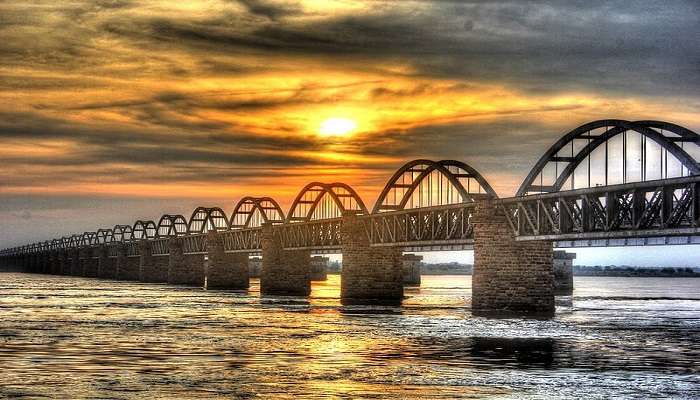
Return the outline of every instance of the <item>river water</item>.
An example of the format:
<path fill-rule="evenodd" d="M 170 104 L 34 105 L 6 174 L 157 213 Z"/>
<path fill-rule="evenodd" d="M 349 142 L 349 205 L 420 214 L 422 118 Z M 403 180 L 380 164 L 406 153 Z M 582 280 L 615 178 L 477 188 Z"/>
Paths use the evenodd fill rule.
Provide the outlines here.
<path fill-rule="evenodd" d="M 560 398 L 700 398 L 700 279 L 576 277 L 574 297 L 557 297 L 557 312 L 553 319 L 491 319 L 472 317 L 469 307 L 471 282 L 469 276 L 424 276 L 421 288 L 408 289 L 403 307 L 342 307 L 339 303 L 339 276 L 330 276 L 327 282 L 314 282 L 311 298 L 259 297 L 258 280 L 253 280 L 250 292 L 222 292 L 172 286 L 0 272 L 0 398 L 265 398 L 380 398 L 384 399 L 485 398 L 511 399 Z"/>

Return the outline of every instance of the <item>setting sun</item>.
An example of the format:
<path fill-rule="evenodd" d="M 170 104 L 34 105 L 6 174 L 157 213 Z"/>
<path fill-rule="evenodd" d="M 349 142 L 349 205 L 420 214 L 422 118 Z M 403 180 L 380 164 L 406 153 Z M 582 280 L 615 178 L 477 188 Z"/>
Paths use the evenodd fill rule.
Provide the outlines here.
<path fill-rule="evenodd" d="M 352 120 L 344 118 L 329 118 L 321 123 L 319 133 L 324 136 L 344 136 L 354 131 L 357 127 L 357 123 Z"/>

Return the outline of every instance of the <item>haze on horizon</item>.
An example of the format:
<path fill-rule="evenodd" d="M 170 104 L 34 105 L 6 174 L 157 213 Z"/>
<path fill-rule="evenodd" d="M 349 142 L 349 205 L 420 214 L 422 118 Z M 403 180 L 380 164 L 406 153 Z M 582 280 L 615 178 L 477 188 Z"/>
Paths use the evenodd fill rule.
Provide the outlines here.
<path fill-rule="evenodd" d="M 664 119 L 700 132 L 700 5 L 696 2 L 598 1 L 576 2 L 544 1 L 341 1 L 229 0 L 189 1 L 74 0 L 0 3 L 0 156 L 0 243 L 2 248 L 145 218 L 156 219 L 165 212 L 189 215 L 196 205 L 220 206 L 228 213 L 243 195 L 272 195 L 287 210 L 295 195 L 308 181 L 346 181 L 370 206 L 392 173 L 407 160 L 418 158 L 462 160 L 479 170 L 501 196 L 511 196 L 542 153 L 561 135 L 584 122 L 602 118 Z M 652 260 L 669 262 L 663 253 Z"/>

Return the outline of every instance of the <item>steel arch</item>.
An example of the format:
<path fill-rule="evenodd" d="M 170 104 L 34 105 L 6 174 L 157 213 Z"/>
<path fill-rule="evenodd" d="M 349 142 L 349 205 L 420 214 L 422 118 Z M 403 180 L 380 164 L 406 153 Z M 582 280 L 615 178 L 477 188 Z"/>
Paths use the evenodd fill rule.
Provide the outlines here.
<path fill-rule="evenodd" d="M 51 249 L 54 250 L 58 250 L 62 248 L 62 240 L 60 239 L 53 239 L 51 242 Z"/>
<path fill-rule="evenodd" d="M 154 221 L 150 220 L 146 221 L 142 220 L 137 220 L 134 224 L 132 230 L 132 237 L 134 240 L 147 239 L 151 239 L 156 236 L 157 228 Z"/>
<path fill-rule="evenodd" d="M 259 227 L 263 223 L 283 223 L 285 219 L 284 213 L 278 203 L 273 199 L 269 197 L 252 197 L 248 196 L 243 198 L 237 203 L 230 220 L 230 229 L 240 228 Z"/>
<path fill-rule="evenodd" d="M 161 217 L 157 226 L 157 237 L 163 237 L 178 236 L 183 235 L 187 233 L 188 225 L 186 220 L 183 215 L 166 214 Z"/>
<path fill-rule="evenodd" d="M 131 240 L 133 232 L 132 226 L 128 225 L 115 225 L 112 231 L 112 242 L 127 242 Z"/>
<path fill-rule="evenodd" d="M 69 245 L 70 248 L 78 248 L 80 245 L 81 239 L 81 235 L 75 234 L 70 236 Z"/>
<path fill-rule="evenodd" d="M 84 232 L 81 237 L 81 243 L 80 241 L 81 246 L 85 247 L 86 246 L 92 246 L 96 244 L 97 244 L 97 236 L 96 232 Z"/>
<path fill-rule="evenodd" d="M 113 238 L 113 233 L 112 229 L 99 229 L 96 234 L 97 244 L 106 244 L 111 242 Z"/>
<path fill-rule="evenodd" d="M 188 233 L 205 233 L 212 230 L 215 231 L 229 230 L 229 222 L 225 213 L 221 208 L 215 207 L 208 208 L 206 207 L 197 207 L 193 212 L 189 221 L 188 227 L 187 229 Z"/>
<path fill-rule="evenodd" d="M 533 183 L 549 162 L 568 162 L 568 164 L 556 178 L 554 185 L 550 188 L 538 187 L 539 191 L 554 192 L 560 191 L 562 186 L 573 173 L 578 165 L 599 146 L 617 135 L 629 131 L 634 131 L 652 140 L 675 157 L 692 174 L 700 174 L 700 167 L 693 157 L 675 142 L 690 142 L 700 145 L 700 136 L 693 131 L 675 124 L 661 121 L 632 121 L 610 119 L 593 121 L 578 127 L 566 134 L 550 147 L 538 161 L 523 182 L 517 192 L 516 197 L 524 196 L 534 188 Z M 561 157 L 556 155 L 565 147 L 577 139 L 587 139 L 591 141 L 585 146 L 573 157 Z M 592 130 L 611 127 L 602 134 L 595 136 L 589 134 Z M 660 129 L 676 135 L 681 139 L 666 136 L 655 129 Z"/>
<path fill-rule="evenodd" d="M 348 211 L 352 211 L 358 214 L 370 214 L 356 191 L 346 184 L 337 182 L 328 184 L 317 182 L 312 182 L 302 189 L 295 199 L 287 215 L 286 222 L 302 222 L 312 220 L 318 205 L 325 195 L 330 197 L 337 210 L 329 210 L 328 215 L 324 215 L 322 219 L 338 217 L 343 213 Z"/>
<path fill-rule="evenodd" d="M 447 160 L 435 161 L 424 159 L 418 159 L 406 163 L 394 173 L 380 194 L 373 209 L 372 213 L 394 210 L 402 210 L 425 178 L 435 171 L 439 172 L 458 191 L 463 203 L 471 202 L 480 197 L 498 197 L 484 177 L 473 168 L 465 163 L 454 160 Z M 404 189 L 399 202 L 395 204 L 387 204 L 389 194 L 393 191 L 395 192 Z M 460 180 L 461 178 L 474 179 L 477 183 L 477 191 L 473 192 L 470 184 L 466 189 Z M 411 183 L 404 182 L 405 173 L 411 173 Z M 457 169 L 456 173 L 452 171 L 451 167 Z M 445 205 L 451 203 L 435 204 L 436 205 Z M 414 176 L 413 172 L 419 174 Z"/>

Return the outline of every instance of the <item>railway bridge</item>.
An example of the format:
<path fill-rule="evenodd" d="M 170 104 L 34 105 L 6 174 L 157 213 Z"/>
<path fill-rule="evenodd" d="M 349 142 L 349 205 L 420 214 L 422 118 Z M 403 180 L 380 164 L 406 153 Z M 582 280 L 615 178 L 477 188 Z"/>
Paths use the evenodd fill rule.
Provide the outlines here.
<path fill-rule="evenodd" d="M 595 120 L 565 134 L 542 155 L 513 197 L 499 198 L 483 175 L 466 163 L 453 160 L 414 160 L 403 165 L 388 181 L 372 208 L 368 208 L 356 191 L 344 183 L 311 182 L 301 190 L 286 214 L 272 197 L 244 197 L 229 215 L 219 207 L 197 207 L 188 219 L 182 215 L 164 214 L 158 221 L 142 220 L 0 251 L 1 263 L 24 267 L 26 271 L 46 273 L 203 286 L 207 288 L 247 289 L 249 255 L 262 255 L 261 294 L 309 295 L 311 254 L 342 253 L 341 297 L 344 303 L 399 303 L 403 296 L 401 259 L 403 251 L 434 251 L 474 249 L 472 309 L 476 312 L 504 311 L 520 313 L 550 313 L 554 311 L 553 254 L 554 247 L 700 244 L 700 140 L 698 134 L 676 124 L 658 121 Z"/>

